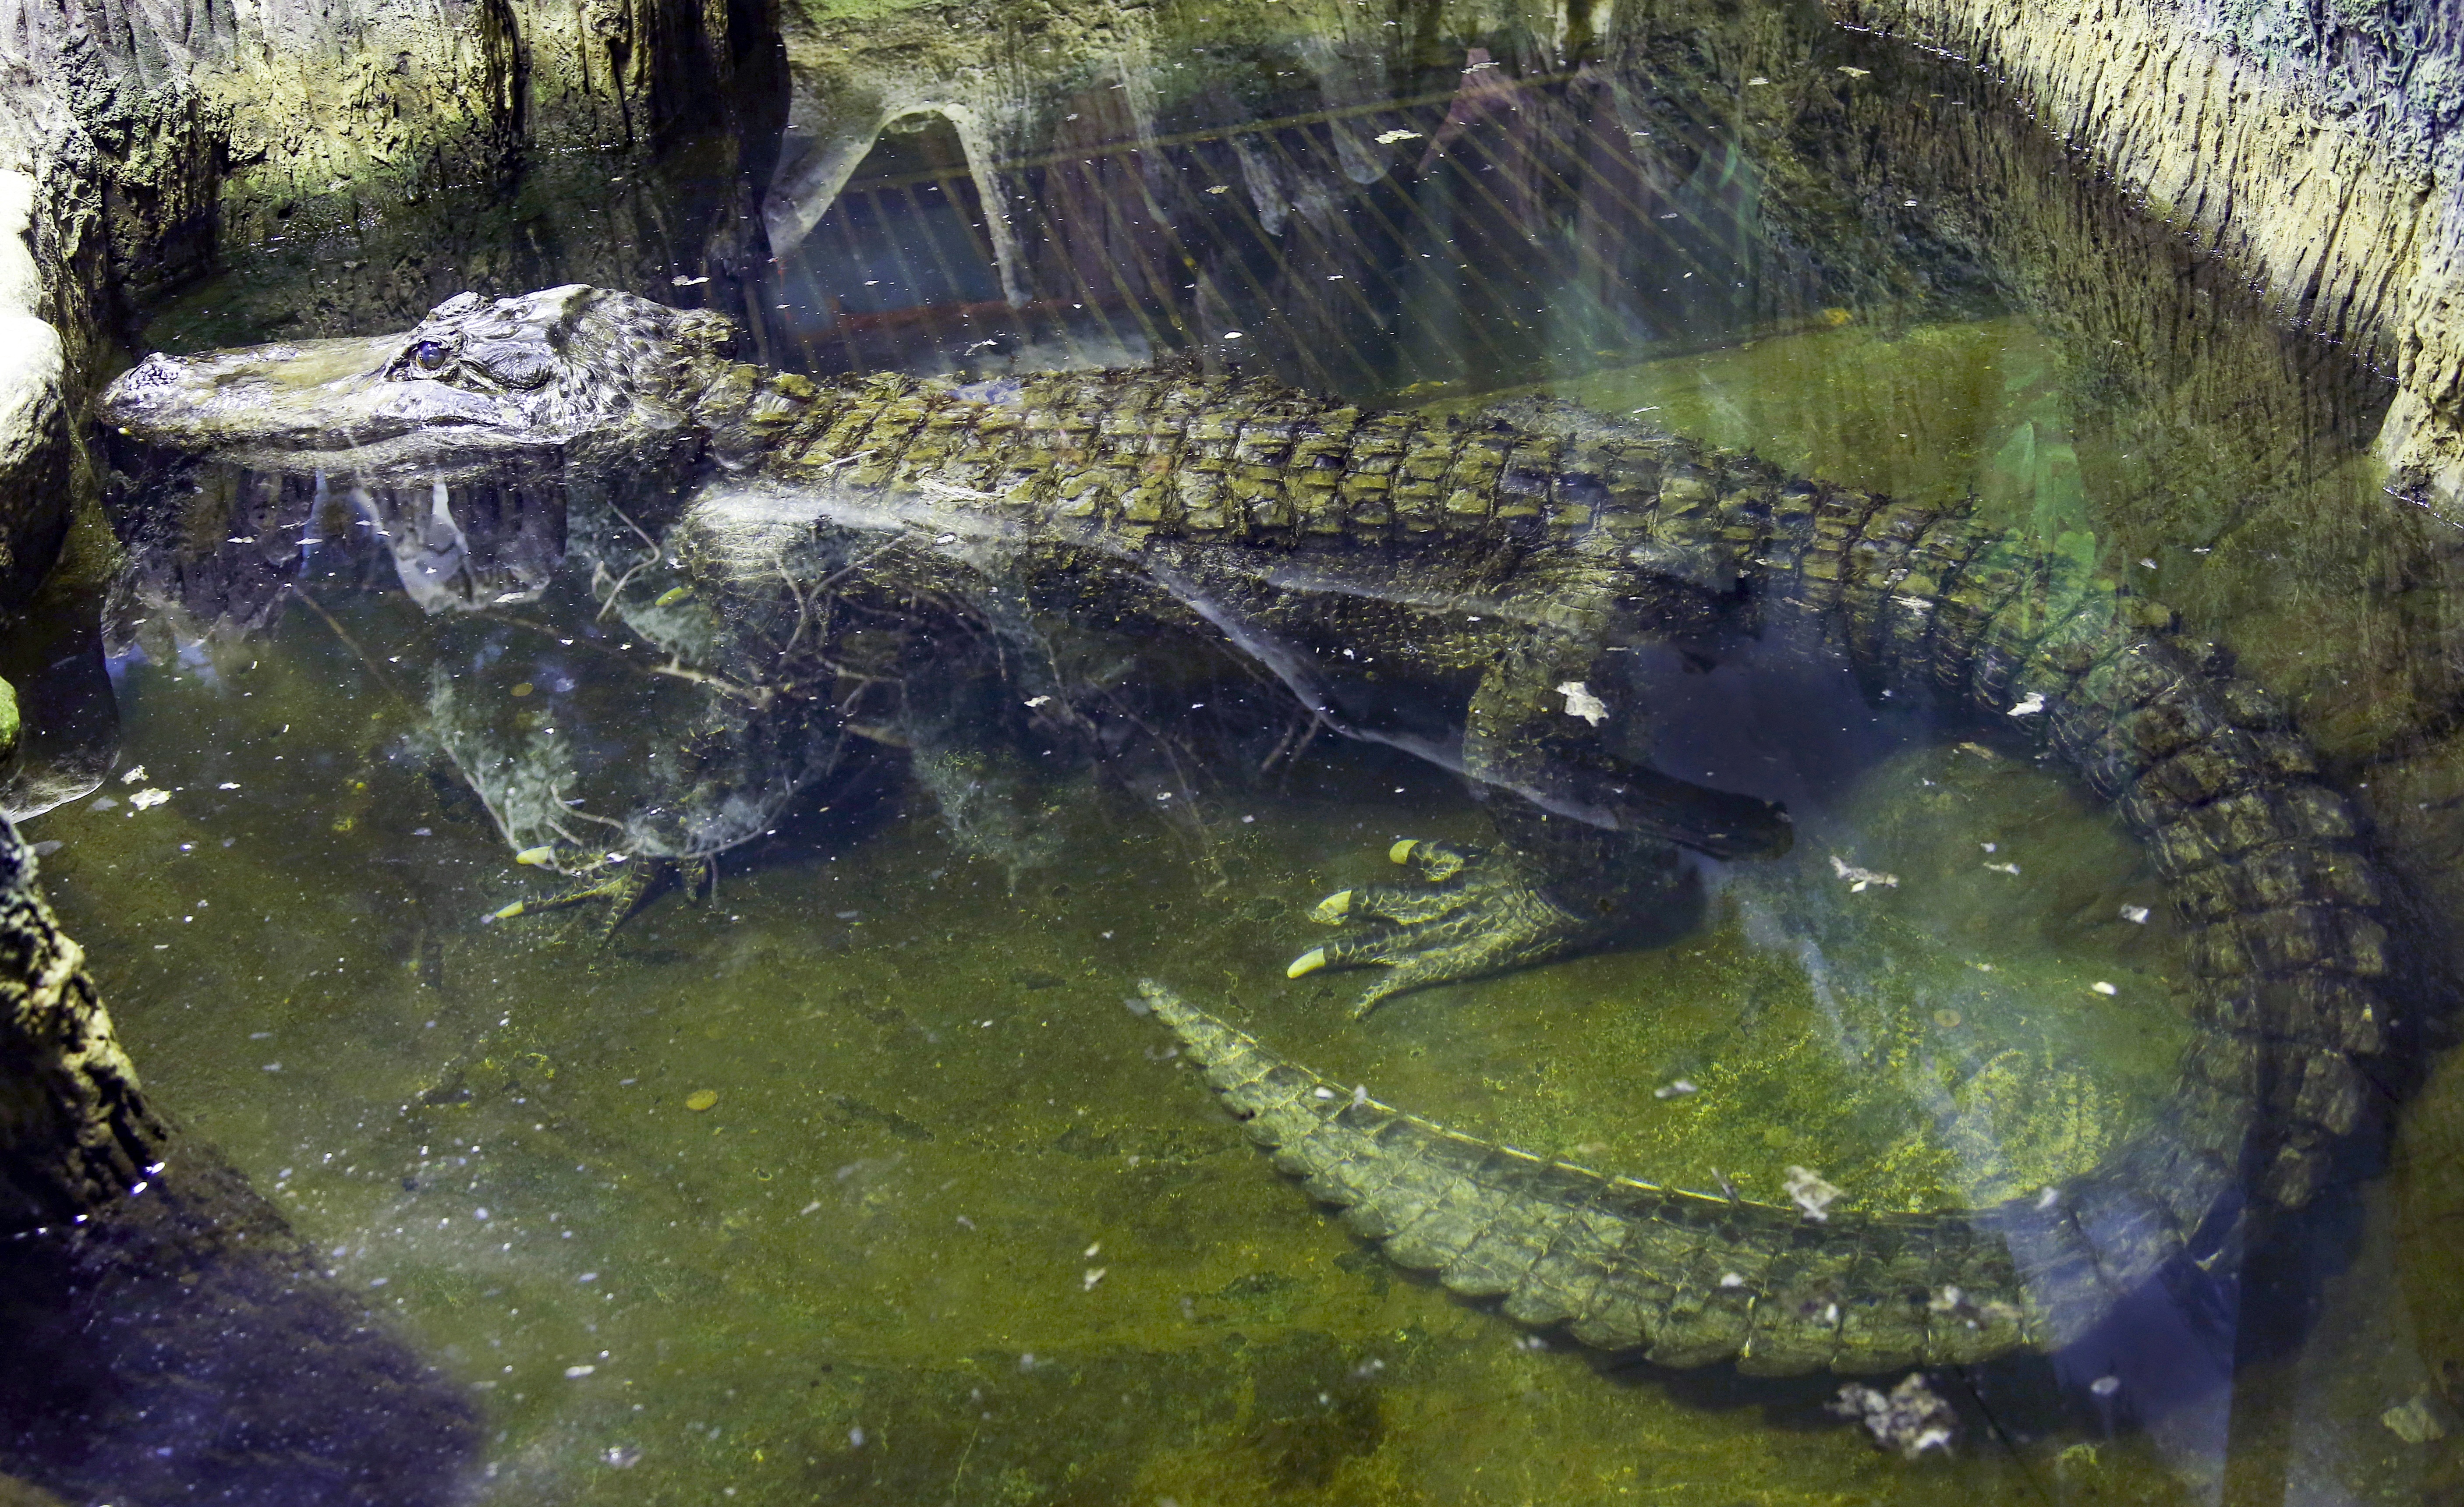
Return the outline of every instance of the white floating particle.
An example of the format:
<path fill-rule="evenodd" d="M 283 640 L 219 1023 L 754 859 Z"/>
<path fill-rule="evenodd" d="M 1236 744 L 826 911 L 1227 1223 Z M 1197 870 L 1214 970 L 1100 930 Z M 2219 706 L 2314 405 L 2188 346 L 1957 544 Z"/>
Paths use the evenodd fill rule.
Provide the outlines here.
<path fill-rule="evenodd" d="M 1841 1195 L 1841 1190 L 1826 1181 L 1816 1172 L 1805 1167 L 1791 1165 L 1782 1188 L 1812 1222 L 1827 1222 L 1827 1206 Z"/>
<path fill-rule="evenodd" d="M 226 781 L 218 784 L 216 789 L 226 791 L 235 790 L 241 788 L 239 782 Z"/>
<path fill-rule="evenodd" d="M 1586 683 L 1579 681 L 1569 681 L 1557 685 L 1554 689 L 1566 698 L 1565 714 L 1582 719 L 1596 728 L 1608 716 L 1608 708 L 1602 700 L 1589 690 Z"/>
<path fill-rule="evenodd" d="M 1852 893 L 1861 892 L 1872 885 L 1879 885 L 1887 887 L 1898 887 L 1900 881 L 1897 875 L 1868 869 L 1848 863 L 1835 853 L 1829 857 L 1837 878 L 1849 883 Z"/>
<path fill-rule="evenodd" d="M 1746 1278 L 1740 1274 L 1732 1271 L 1724 1274 L 1719 1279 L 1718 1285 L 1724 1289 L 1731 1289 L 1746 1286 Z"/>
<path fill-rule="evenodd" d="M 1082 1291 L 1091 1291 L 1104 1278 L 1108 1269 L 1101 1267 L 1089 1267 L 1084 1273 Z"/>
<path fill-rule="evenodd" d="M 2090 987 L 2093 992 L 2102 995 L 2111 996 L 2119 994 L 2116 986 L 2109 982 L 2101 980 L 2092 983 Z"/>
<path fill-rule="evenodd" d="M 2045 699 L 2040 692 L 2031 691 L 2010 709 L 2007 715 L 2013 717 L 2021 717 L 2041 713 L 2045 709 Z"/>
<path fill-rule="evenodd" d="M 148 787 L 135 792 L 128 797 L 130 806 L 135 810 L 144 810 L 166 802 L 170 797 L 169 792 L 158 788 Z"/>
<path fill-rule="evenodd" d="M 2101 1398 L 2113 1396 L 2120 1388 L 2122 1384 L 2117 1376 L 2109 1374 L 2099 1378 L 2090 1384 L 2089 1391 Z"/>
<path fill-rule="evenodd" d="M 1378 144 L 1394 144 L 1405 141 L 1421 139 L 1421 133 L 1402 128 L 1395 128 L 1379 134 L 1375 139 Z"/>
<path fill-rule="evenodd" d="M 2151 913 L 2148 907 L 2143 906 L 2125 905 L 2120 907 L 2120 914 L 2122 918 L 2134 924 L 2144 925 L 2147 923 Z"/>
<path fill-rule="evenodd" d="M 2019 865 L 2014 863 L 1986 863 L 1983 866 L 1987 869 L 2016 876 L 2021 872 Z"/>
<path fill-rule="evenodd" d="M 1699 1091 L 1696 1085 L 1689 1081 L 1678 1079 L 1654 1090 L 1655 1098 L 1663 1100 L 1675 1097 L 1683 1097 L 1694 1094 Z"/>
<path fill-rule="evenodd" d="M 123 784 L 133 784 L 143 780 L 146 776 L 145 767 L 141 764 L 130 768 L 121 775 L 121 779 Z"/>
<path fill-rule="evenodd" d="M 1869 70 L 1844 65 L 1840 65 L 1837 70 L 1853 77 L 1861 77 L 1869 76 Z"/>

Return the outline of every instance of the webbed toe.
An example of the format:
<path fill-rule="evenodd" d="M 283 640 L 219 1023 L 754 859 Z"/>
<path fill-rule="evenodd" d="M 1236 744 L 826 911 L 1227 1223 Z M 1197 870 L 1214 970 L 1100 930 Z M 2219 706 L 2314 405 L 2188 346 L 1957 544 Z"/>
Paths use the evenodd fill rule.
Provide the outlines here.
<path fill-rule="evenodd" d="M 1437 842 L 1404 841 L 1390 849 L 1389 858 L 1411 871 L 1411 880 L 1397 885 L 1359 886 L 1329 895 L 1312 909 L 1311 920 L 1346 928 L 1342 935 L 1295 958 L 1286 972 L 1293 979 L 1325 968 L 1376 967 L 1385 970 L 1359 997 L 1353 1015 L 1363 1017 L 1389 997 L 1405 992 L 1529 966 L 1586 948 L 1599 940 L 1604 925 L 1559 905 L 1519 863 L 1481 850 Z"/>

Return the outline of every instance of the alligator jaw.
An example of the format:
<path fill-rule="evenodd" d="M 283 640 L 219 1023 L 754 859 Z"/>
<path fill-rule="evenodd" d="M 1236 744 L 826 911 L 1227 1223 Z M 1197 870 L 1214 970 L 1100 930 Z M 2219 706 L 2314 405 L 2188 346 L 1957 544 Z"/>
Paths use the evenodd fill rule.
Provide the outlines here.
<path fill-rule="evenodd" d="M 156 353 L 114 382 L 101 399 L 102 421 L 134 439 L 267 470 L 357 476 L 373 481 L 458 477 L 496 469 L 516 450 L 538 448 L 537 438 L 523 439 L 520 417 L 493 396 L 435 382 L 388 381 L 387 368 L 402 350 L 404 336 L 284 342 L 180 358 Z"/>

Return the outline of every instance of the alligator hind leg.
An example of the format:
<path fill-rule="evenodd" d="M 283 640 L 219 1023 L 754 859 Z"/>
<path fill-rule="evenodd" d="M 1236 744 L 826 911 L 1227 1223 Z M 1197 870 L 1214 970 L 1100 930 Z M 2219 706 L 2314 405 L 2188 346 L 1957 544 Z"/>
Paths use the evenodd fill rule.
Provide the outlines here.
<path fill-rule="evenodd" d="M 1304 953 L 1289 965 L 1287 976 L 1299 977 L 1322 968 L 1380 966 L 1386 971 L 1363 993 L 1353 1013 L 1363 1017 L 1387 998 L 1408 991 L 1528 967 L 1596 948 L 1690 894 L 1688 877 L 1672 846 L 1586 829 L 1565 834 L 1579 847 L 1619 846 L 1613 871 L 1591 866 L 1592 882 L 1549 877 L 1581 873 L 1575 866 L 1538 863 L 1529 851 L 1491 851 L 1429 841 L 1400 841 L 1388 855 L 1413 876 L 1407 884 L 1355 887 L 1327 897 L 1312 910 L 1312 920 L 1348 928 L 1338 939 Z M 1549 821 L 1536 812 L 1523 826 Z"/>
<path fill-rule="evenodd" d="M 679 887 L 689 895 L 707 888 L 715 871 L 708 858 L 636 858 L 606 879 L 574 886 L 539 901 L 518 901 L 489 914 L 488 923 L 604 901 L 608 908 L 593 931 L 594 942 L 604 947 L 621 927 L 670 887 Z"/>

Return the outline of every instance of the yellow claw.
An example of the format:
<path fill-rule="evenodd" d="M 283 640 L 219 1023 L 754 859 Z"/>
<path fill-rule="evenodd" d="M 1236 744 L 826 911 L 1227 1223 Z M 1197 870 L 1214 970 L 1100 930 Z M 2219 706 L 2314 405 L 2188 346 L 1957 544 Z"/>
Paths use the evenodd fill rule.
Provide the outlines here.
<path fill-rule="evenodd" d="M 543 844 L 521 850 L 516 854 L 514 860 L 518 864 L 537 866 L 547 865 L 553 861 L 555 851 L 553 845 Z"/>
<path fill-rule="evenodd" d="M 526 908 L 526 902 L 517 901 L 493 912 L 486 918 L 489 922 L 493 922 L 515 918 L 523 914 Z"/>
<path fill-rule="evenodd" d="M 1350 912 L 1353 890 L 1347 889 L 1331 895 L 1321 900 L 1312 910 L 1311 919 L 1322 924 L 1337 924 L 1347 918 Z"/>
<path fill-rule="evenodd" d="M 1287 968 L 1287 978 L 1297 978 L 1322 968 L 1326 961 L 1324 949 L 1313 949 L 1297 958 Z"/>
<path fill-rule="evenodd" d="M 1419 840 L 1404 840 L 1395 843 L 1390 849 L 1388 856 L 1391 862 L 1397 864 L 1405 863 L 1414 848 L 1419 845 Z"/>
<path fill-rule="evenodd" d="M 680 585 L 671 588 L 660 595 L 653 602 L 653 606 L 665 606 L 673 604 L 693 595 L 692 586 Z"/>

